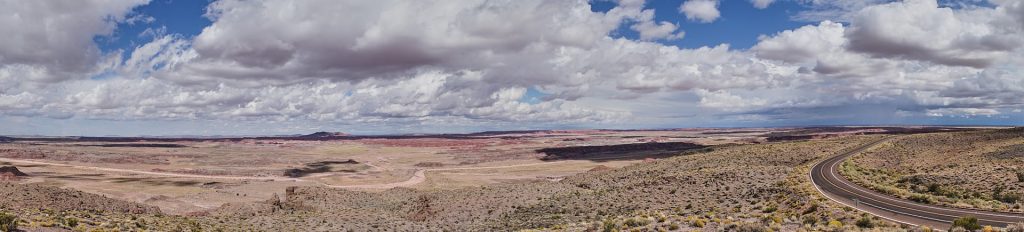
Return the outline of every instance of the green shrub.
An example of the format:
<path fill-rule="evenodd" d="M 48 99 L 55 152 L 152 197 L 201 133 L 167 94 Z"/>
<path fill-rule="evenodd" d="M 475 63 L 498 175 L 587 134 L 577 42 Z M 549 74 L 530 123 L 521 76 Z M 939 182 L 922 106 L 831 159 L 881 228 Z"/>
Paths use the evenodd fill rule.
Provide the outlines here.
<path fill-rule="evenodd" d="M 705 226 L 706 222 L 704 219 L 698 219 L 691 221 L 691 226 L 699 228 L 703 228 Z"/>
<path fill-rule="evenodd" d="M 965 217 L 961 217 L 954 220 L 953 223 L 952 227 L 958 227 L 963 228 L 970 231 L 981 229 L 981 227 L 978 223 L 978 222 L 977 218 L 970 216 L 963 216 Z"/>
<path fill-rule="evenodd" d="M 639 218 L 630 218 L 625 221 L 624 224 L 630 227 L 638 227 L 647 225 L 651 223 L 651 220 L 646 218 L 641 217 Z"/>
<path fill-rule="evenodd" d="M 17 231 L 18 229 L 18 220 L 16 215 L 9 214 L 1 212 L 0 213 L 0 231 L 7 232 Z"/>
<path fill-rule="evenodd" d="M 777 208 L 776 204 L 772 203 L 770 203 L 766 208 L 761 211 L 764 213 L 772 213 L 776 211 L 777 211 L 778 208 Z"/>
<path fill-rule="evenodd" d="M 872 228 L 874 227 L 874 223 L 869 215 L 863 215 L 860 219 L 856 221 L 855 225 L 861 228 Z"/>
<path fill-rule="evenodd" d="M 617 228 L 617 223 L 612 219 L 607 219 L 602 222 L 602 231 L 604 232 L 608 232 L 617 231 L 616 226 Z"/>
<path fill-rule="evenodd" d="M 763 226 L 751 223 L 741 223 L 741 224 L 735 227 L 733 231 L 740 232 L 766 232 L 771 231 L 771 230 Z"/>
<path fill-rule="evenodd" d="M 783 218 L 779 216 L 775 215 L 770 215 L 766 214 L 761 216 L 761 222 L 765 224 L 778 224 L 782 222 L 783 222 Z"/>
<path fill-rule="evenodd" d="M 817 211 L 817 210 L 819 206 L 817 204 L 813 203 L 810 206 L 802 212 L 802 214 L 809 214 L 814 212 Z"/>
<path fill-rule="evenodd" d="M 802 223 L 808 225 L 812 225 L 812 226 L 818 223 L 819 219 L 816 217 L 812 215 L 808 215 L 803 217 Z"/>
<path fill-rule="evenodd" d="M 78 219 L 73 217 L 65 217 L 67 218 L 63 218 L 63 222 L 62 223 L 65 227 L 70 228 L 75 228 L 78 224 Z"/>
<path fill-rule="evenodd" d="M 996 199 L 1002 202 L 1010 204 L 1013 204 L 1021 200 L 1022 196 L 1018 194 L 1014 194 L 1012 193 L 1008 194 L 1004 193 L 1005 194 L 996 195 L 995 198 Z"/>
<path fill-rule="evenodd" d="M 674 223 L 669 224 L 668 228 L 671 230 L 676 230 L 680 229 L 680 225 L 678 223 L 672 222 Z"/>
<path fill-rule="evenodd" d="M 910 194 L 912 195 L 908 198 L 911 200 L 917 202 L 924 203 L 929 204 L 927 203 L 932 203 L 932 201 L 930 197 L 926 195 L 922 194 Z"/>
<path fill-rule="evenodd" d="M 842 228 L 843 226 L 842 222 L 833 219 L 829 221 L 828 226 L 832 228 Z"/>
<path fill-rule="evenodd" d="M 999 201 L 1010 204 L 1014 204 L 1022 198 L 1021 195 L 1013 193 L 1006 193 L 1005 191 L 1005 187 L 1001 186 L 997 186 L 993 191 L 992 198 Z"/>

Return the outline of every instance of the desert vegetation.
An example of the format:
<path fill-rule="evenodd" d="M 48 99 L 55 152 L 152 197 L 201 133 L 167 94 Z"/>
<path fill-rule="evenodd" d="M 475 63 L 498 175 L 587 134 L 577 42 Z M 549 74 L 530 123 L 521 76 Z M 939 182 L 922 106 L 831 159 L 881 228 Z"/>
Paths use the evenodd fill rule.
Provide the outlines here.
<path fill-rule="evenodd" d="M 1020 144 L 1024 144 L 1024 128 L 1013 129 L 921 134 L 903 136 L 873 150 L 855 156 L 843 164 L 841 170 L 842 174 L 856 183 L 884 193 L 919 202 L 957 207 L 1016 212 L 1023 212 L 1021 199 L 1024 194 L 1024 150 Z"/>
<path fill-rule="evenodd" d="M 218 224 L 207 219 L 182 216 L 165 215 L 155 207 L 142 204 L 108 198 L 100 195 L 36 184 L 0 183 L 0 195 L 6 196 L 0 199 L 0 231 L 18 231 L 22 229 L 33 231 L 44 229 L 82 231 L 212 231 L 228 227 L 228 225 Z M 229 225 L 241 229 L 249 228 L 244 225 Z"/>
<path fill-rule="evenodd" d="M 62 170 L 42 165 L 21 166 L 29 176 L 0 184 L 0 203 L 0 210 L 16 216 L 15 223 L 20 228 L 36 229 L 47 228 L 81 231 L 289 231 L 299 229 L 307 231 L 758 231 L 792 231 L 913 230 L 837 204 L 820 195 L 807 179 L 810 166 L 828 157 L 878 139 L 877 135 L 840 135 L 822 139 L 751 144 L 703 144 L 673 141 L 674 137 L 700 136 L 701 130 L 678 136 L 673 130 L 657 136 L 641 136 L 644 132 L 630 131 L 619 134 L 597 131 L 584 135 L 473 139 L 460 142 L 448 137 L 436 142 L 423 137 L 402 141 L 293 141 L 190 142 L 182 146 L 139 147 L 133 146 L 67 146 L 60 144 L 33 145 L 16 142 L 3 147 L 8 153 L 0 153 L 0 157 L 30 157 L 34 160 L 60 161 L 75 164 L 97 164 L 106 167 L 127 167 L 97 158 L 134 157 L 165 162 L 166 172 L 190 172 L 213 175 L 239 175 L 247 172 L 202 172 L 215 169 L 277 171 L 271 175 L 288 180 L 202 180 L 178 177 L 163 179 L 142 176 L 81 173 L 53 174 Z M 547 179 L 540 178 L 443 188 L 401 187 L 371 190 L 339 188 L 321 185 L 324 177 L 346 177 L 346 181 L 398 173 L 393 181 L 403 181 L 416 170 L 441 169 L 426 174 L 429 180 L 461 175 L 490 175 L 503 177 L 518 171 L 529 173 L 571 167 L 563 177 Z M 161 192 L 180 191 L 193 194 L 210 208 L 187 211 L 167 210 L 166 204 L 183 204 L 184 199 L 161 195 L 117 195 L 117 191 L 83 192 L 75 188 L 94 189 L 90 186 L 74 185 L 89 180 L 109 186 L 144 184 Z M 703 141 L 752 141 L 747 138 L 711 138 Z M 471 168 L 507 164 L 509 170 Z M 622 160 L 603 160 L 599 158 L 623 155 Z M 233 201 L 204 201 L 219 196 Z M 559 158 L 547 160 L 542 157 L 554 154 Z M 264 155 L 239 154 L 254 151 Z M 86 155 L 75 158 L 74 151 Z M 135 155 L 124 151 L 143 151 Z M 711 134 L 733 136 L 737 133 Z"/>
<path fill-rule="evenodd" d="M 269 230 L 280 230 L 299 227 L 336 231 L 353 230 L 439 230 L 456 231 L 505 230 L 641 231 L 737 230 L 750 231 L 849 230 L 859 228 L 898 228 L 898 226 L 867 215 L 862 215 L 849 208 L 838 207 L 818 195 L 806 180 L 806 172 L 813 162 L 847 148 L 865 142 L 867 138 L 845 138 L 831 140 L 717 147 L 709 150 L 687 152 L 671 158 L 614 169 L 597 170 L 572 176 L 558 182 L 542 181 L 484 186 L 451 190 L 426 191 L 400 188 L 377 193 L 371 193 L 315 187 L 291 187 L 280 199 L 276 197 L 262 203 L 228 205 L 209 214 L 213 217 L 239 224 L 248 224 Z"/>
<path fill-rule="evenodd" d="M 969 231 L 973 231 L 977 230 L 982 229 L 982 226 L 978 224 L 978 219 L 973 217 L 967 216 L 965 217 L 961 217 L 954 220 L 951 228 L 961 228 Z M 988 230 L 991 231 L 991 229 Z"/>
<path fill-rule="evenodd" d="M 0 212 L 0 231 L 7 232 L 17 231 L 18 229 L 18 225 L 19 221 L 17 217 L 15 215 L 4 212 Z"/>
<path fill-rule="evenodd" d="M 207 211 L 228 202 L 248 202 L 264 200 L 274 193 L 282 194 L 287 186 L 325 186 L 339 188 L 361 188 L 375 191 L 400 186 L 428 189 L 442 189 L 510 182 L 538 180 L 556 181 L 570 175 L 586 171 L 598 165 L 620 167 L 649 158 L 662 157 L 705 145 L 697 143 L 744 143 L 752 133 L 717 135 L 703 135 L 707 130 L 679 131 L 616 131 L 550 131 L 498 132 L 457 135 L 358 136 L 330 132 L 291 137 L 215 138 L 130 138 L 74 137 L 13 138 L 5 143 L 0 143 L 0 165 L 16 165 L 33 176 L 22 176 L 0 170 L 0 179 L 39 182 L 76 189 L 124 200 L 158 206 L 167 213 L 182 214 Z M 544 160 L 546 148 L 556 151 L 571 151 L 575 158 Z M 473 170 L 468 168 L 509 166 L 509 168 Z M 442 172 L 425 172 L 433 169 L 449 169 Z"/>

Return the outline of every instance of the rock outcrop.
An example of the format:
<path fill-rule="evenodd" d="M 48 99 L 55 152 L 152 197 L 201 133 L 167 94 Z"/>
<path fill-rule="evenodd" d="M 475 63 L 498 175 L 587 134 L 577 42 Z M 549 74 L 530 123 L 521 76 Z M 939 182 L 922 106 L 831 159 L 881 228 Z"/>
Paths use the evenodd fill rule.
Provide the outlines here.
<path fill-rule="evenodd" d="M 0 181 L 15 181 L 22 177 L 28 176 L 28 175 L 22 172 L 15 167 L 13 166 L 2 166 L 4 167 L 0 167 Z"/>

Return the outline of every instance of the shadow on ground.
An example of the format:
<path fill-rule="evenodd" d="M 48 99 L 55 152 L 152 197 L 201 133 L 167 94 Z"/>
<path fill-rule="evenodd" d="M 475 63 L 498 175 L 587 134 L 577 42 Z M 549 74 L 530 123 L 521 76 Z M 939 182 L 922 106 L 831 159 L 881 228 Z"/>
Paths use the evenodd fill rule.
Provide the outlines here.
<path fill-rule="evenodd" d="M 677 155 L 681 152 L 690 150 L 705 149 L 707 146 L 692 143 L 680 142 L 650 142 L 646 143 L 641 143 L 610 145 L 580 146 L 549 148 L 539 149 L 535 151 L 546 155 L 541 159 L 545 161 L 564 160 L 587 160 L 599 162 L 622 160 L 633 160 L 651 158 L 659 158 Z"/>
<path fill-rule="evenodd" d="M 288 169 L 284 171 L 284 176 L 295 178 L 303 177 L 310 174 L 330 172 L 334 171 L 331 165 L 344 165 L 361 164 L 353 159 L 349 159 L 344 161 L 322 161 L 310 163 L 305 164 L 305 167 Z M 355 172 L 350 170 L 340 170 L 343 172 Z"/>
<path fill-rule="evenodd" d="M 105 181 L 113 183 L 135 183 L 153 186 L 174 186 L 178 187 L 187 186 L 198 186 L 204 182 L 177 180 L 170 180 L 160 177 L 109 177 L 104 174 L 58 174 L 51 172 L 36 172 L 32 175 L 53 179 L 69 181 Z"/>

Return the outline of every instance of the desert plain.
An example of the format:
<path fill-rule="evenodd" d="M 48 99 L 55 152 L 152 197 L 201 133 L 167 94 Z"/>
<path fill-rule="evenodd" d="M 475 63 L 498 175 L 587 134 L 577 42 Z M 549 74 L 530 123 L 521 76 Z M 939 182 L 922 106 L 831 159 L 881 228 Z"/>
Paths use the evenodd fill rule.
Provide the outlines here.
<path fill-rule="evenodd" d="M 891 193 L 904 199 L 918 192 L 928 193 L 928 184 L 950 184 L 939 180 L 921 183 L 919 172 L 962 172 L 963 166 L 937 164 L 950 157 L 930 156 L 908 172 L 890 170 L 900 167 L 885 163 L 907 158 L 906 149 L 918 154 L 937 149 L 950 149 L 949 138 L 962 138 L 953 142 L 989 147 L 970 152 L 999 162 L 984 163 L 1001 167 L 993 171 L 1014 180 L 993 195 L 992 188 L 969 186 L 977 194 L 928 196 L 946 204 L 991 211 L 992 207 L 1019 209 L 997 197 L 1018 192 L 1017 164 L 1020 129 L 947 127 L 809 127 L 805 128 L 717 128 L 645 130 L 573 130 L 486 132 L 470 134 L 363 136 L 326 132 L 290 136 L 205 138 L 79 137 L 5 137 L 0 145 L 0 166 L 5 166 L 0 187 L 9 197 L 1 201 L 0 210 L 18 215 L 20 228 L 30 231 L 496 231 L 544 230 L 565 231 L 744 231 L 931 230 L 927 226 L 902 223 L 862 212 L 831 200 L 813 186 L 807 175 L 812 165 L 837 154 L 884 141 L 843 164 L 843 173 L 861 185 L 881 190 L 905 188 Z M 937 186 L 960 193 L 968 189 Z M 993 202 L 972 205 L 962 202 Z M 991 172 L 969 175 L 970 179 Z"/>

